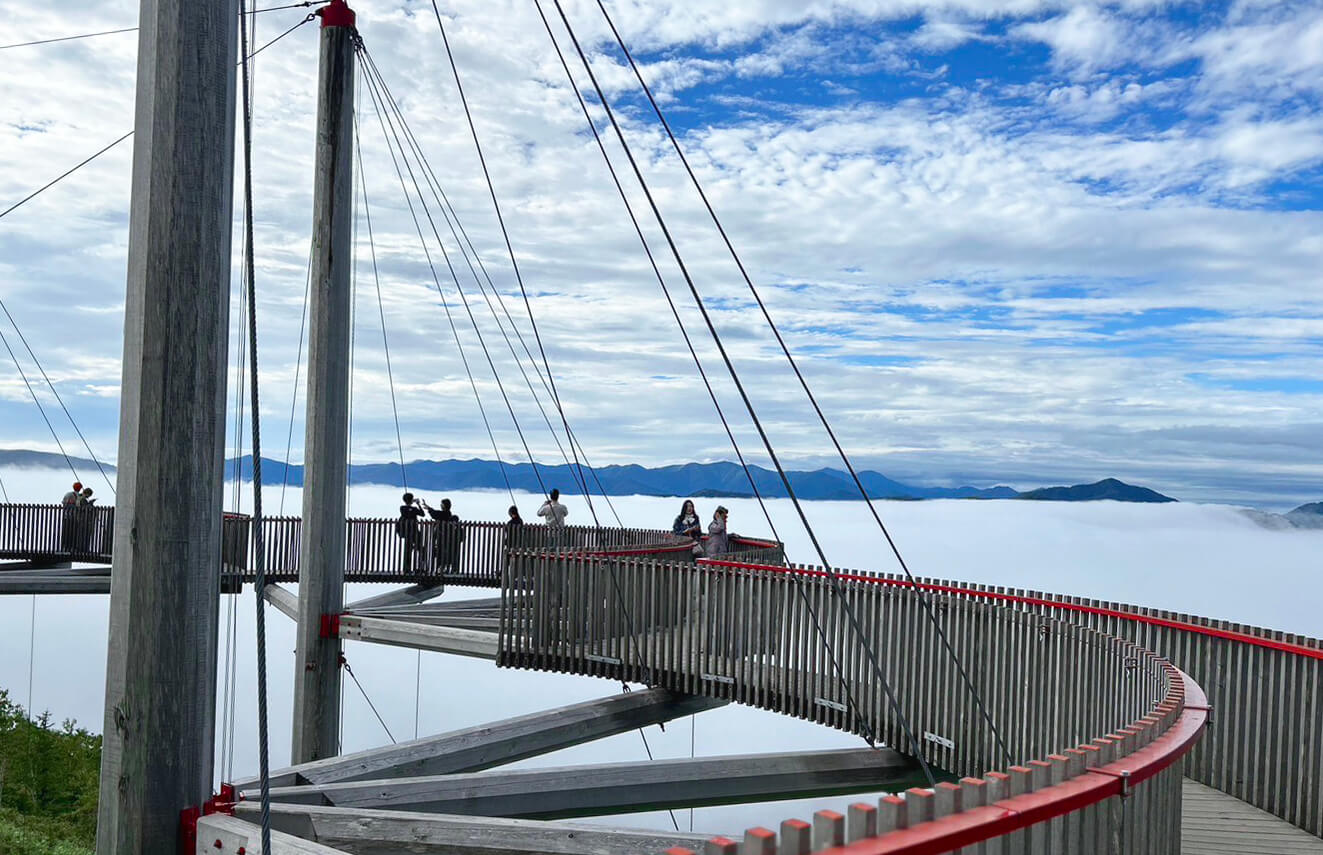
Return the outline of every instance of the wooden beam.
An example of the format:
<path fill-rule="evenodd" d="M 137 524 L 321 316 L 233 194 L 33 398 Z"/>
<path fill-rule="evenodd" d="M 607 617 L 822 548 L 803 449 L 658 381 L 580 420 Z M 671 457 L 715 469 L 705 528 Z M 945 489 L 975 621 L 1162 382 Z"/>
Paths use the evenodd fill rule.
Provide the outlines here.
<path fill-rule="evenodd" d="M 272 788 L 271 800 L 294 804 L 329 804 L 333 806 L 537 819 L 553 819 L 870 791 L 902 789 L 925 782 L 913 761 L 889 749 L 857 749 L 736 756 L 485 772 L 305 786 Z"/>
<path fill-rule="evenodd" d="M 288 786 L 470 772 L 487 769 L 722 706 L 726 701 L 696 696 L 687 696 L 656 688 L 579 703 L 335 758 L 313 762 L 271 772 L 271 786 Z M 256 778 L 234 782 L 239 790 L 257 788 Z"/>
<path fill-rule="evenodd" d="M 299 608 L 299 596 L 275 583 L 268 583 L 264 588 L 264 597 L 267 602 L 293 620 L 298 620 Z"/>
<path fill-rule="evenodd" d="M 528 820 L 429 814 L 414 812 L 350 809 L 320 806 L 272 804 L 270 817 L 272 828 L 330 846 L 342 847 L 358 855 L 394 855 L 405 852 L 421 855 L 646 855 L 681 846 L 700 852 L 711 834 L 618 829 L 586 824 L 553 823 Z M 236 816 L 253 821 L 259 816 L 259 805 L 241 801 L 236 807 Z"/>
<path fill-rule="evenodd" d="M 415 649 L 428 650 L 496 661 L 498 649 L 498 637 L 496 633 L 454 628 L 428 626 L 397 620 L 350 615 L 340 617 L 340 638 Z"/>
<path fill-rule="evenodd" d="M 116 502 L 96 851 L 102 855 L 178 852 L 181 810 L 201 804 L 211 793 L 214 751 L 229 307 L 238 12 L 236 0 L 140 0 L 131 199 L 129 221 Z"/>
<path fill-rule="evenodd" d="M 194 855 L 263 855 L 260 825 L 236 817 L 223 814 L 213 814 L 199 818 L 197 826 L 197 837 Z M 271 855 L 349 855 L 345 850 L 334 848 L 279 831 L 273 827 L 271 835 Z"/>
<path fill-rule="evenodd" d="M 111 578 L 108 568 L 96 571 L 79 570 L 10 571 L 0 575 L 0 595 L 39 594 L 108 594 L 111 588 Z"/>
<path fill-rule="evenodd" d="M 429 585 L 415 584 L 380 594 L 357 601 L 346 606 L 344 610 L 353 612 L 372 609 L 378 609 L 422 603 L 442 595 L 444 588 L 444 584 L 436 583 Z"/>

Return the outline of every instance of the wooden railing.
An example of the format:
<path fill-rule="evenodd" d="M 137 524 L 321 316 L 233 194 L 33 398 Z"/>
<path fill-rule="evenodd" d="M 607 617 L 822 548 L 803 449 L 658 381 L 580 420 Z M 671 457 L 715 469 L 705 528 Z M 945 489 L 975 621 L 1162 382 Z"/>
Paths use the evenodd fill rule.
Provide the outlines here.
<path fill-rule="evenodd" d="M 1167 658 L 1189 674 L 1206 692 L 1216 724 L 1185 758 L 1184 773 L 1188 777 L 1247 802 L 1317 836 L 1323 836 L 1323 640 L 1197 616 L 1119 603 L 1009 588 L 985 588 L 988 594 L 1030 613 L 1085 626 L 1132 641 Z M 939 591 L 943 583 L 930 582 Z"/>
<path fill-rule="evenodd" d="M 356 582 L 422 581 L 433 578 L 450 584 L 498 587 L 509 548 L 587 552 L 631 550 L 638 554 L 670 555 L 678 560 L 692 560 L 690 539 L 676 537 L 668 531 L 638 528 L 526 525 L 511 529 L 499 522 L 463 521 L 457 526 L 428 521 L 420 522 L 412 540 L 398 536 L 395 519 L 357 518 L 346 521 L 346 578 Z M 65 508 L 59 505 L 8 505 L 0 505 L 0 559 L 110 564 L 113 555 L 114 507 Z M 262 521 L 267 575 L 272 582 L 297 582 L 301 557 L 301 519 L 297 517 L 269 517 Z M 243 514 L 225 513 L 222 526 L 222 570 L 229 588 L 253 579 L 252 518 Z M 740 550 L 721 557 L 779 565 L 785 558 L 781 544 L 773 541 L 733 538 L 731 544 Z"/>
<path fill-rule="evenodd" d="M 960 809 L 1039 794 L 1037 805 L 1021 804 L 1029 821 L 1007 824 L 1005 810 L 960 815 L 955 847 L 996 838 L 1004 853 L 1111 851 L 1112 840 L 1126 844 L 1125 852 L 1170 852 L 1179 834 L 1180 757 L 1202 730 L 1204 711 L 1184 709 L 1186 694 L 1198 697 L 1198 687 L 1160 657 L 1129 640 L 969 590 L 925 591 L 937 618 L 931 621 L 916 590 L 875 574 L 848 573 L 837 582 L 812 567 L 757 567 L 716 560 L 692 564 L 632 558 L 521 552 L 514 554 L 502 594 L 498 665 L 640 681 L 682 692 L 724 698 L 807 719 L 872 738 L 948 772 L 971 777 L 864 810 L 854 819 L 823 817 L 816 849 L 845 842 L 848 822 L 854 823 L 853 841 L 874 838 L 880 831 L 961 813 Z M 781 851 L 809 851 L 810 839 L 812 826 L 791 821 L 782 830 Z M 936 630 L 940 625 L 998 730 L 994 734 Z M 744 851 L 777 852 L 776 834 L 759 828 Z M 1120 786 L 1133 769 L 1142 789 Z M 1051 848 L 1048 841 L 1074 841 L 1074 846 Z M 1124 795 L 1126 812 L 1114 809 Z"/>
<path fill-rule="evenodd" d="M 109 562 L 111 554 L 114 524 L 114 508 L 107 506 L 77 506 L 22 504 L 0 505 L 0 559 L 73 561 L 93 563 Z"/>
<path fill-rule="evenodd" d="M 634 528 L 600 528 L 585 526 L 550 527 L 543 525 L 525 525 L 512 529 L 501 523 L 466 521 L 455 524 L 421 521 L 410 538 L 398 535 L 396 519 L 362 518 L 347 520 L 346 578 L 358 582 L 418 581 L 435 578 L 448 584 L 498 587 L 508 550 L 521 548 L 568 552 L 642 548 L 654 545 L 671 545 L 675 539 L 668 532 Z M 267 577 L 272 581 L 297 582 L 300 564 L 301 519 L 297 517 L 276 517 L 263 520 Z"/>

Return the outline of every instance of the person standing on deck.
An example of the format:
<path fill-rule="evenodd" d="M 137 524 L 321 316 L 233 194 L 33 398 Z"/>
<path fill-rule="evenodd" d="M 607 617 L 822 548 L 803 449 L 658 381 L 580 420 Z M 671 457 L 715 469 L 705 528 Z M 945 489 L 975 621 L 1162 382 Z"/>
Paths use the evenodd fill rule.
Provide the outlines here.
<path fill-rule="evenodd" d="M 92 537 L 95 518 L 93 507 L 95 501 L 92 497 L 93 489 L 89 487 L 84 487 L 78 496 L 76 504 L 77 533 L 76 540 L 78 550 L 84 552 L 88 551 Z"/>
<path fill-rule="evenodd" d="M 464 538 L 459 519 L 452 511 L 452 501 L 448 498 L 443 498 L 440 510 L 428 508 L 428 513 L 436 523 L 433 535 L 435 568 L 439 573 L 458 571 L 460 543 Z"/>
<path fill-rule="evenodd" d="M 83 485 L 78 480 L 72 483 L 72 490 L 64 494 L 61 503 L 62 511 L 61 520 L 60 547 L 62 551 L 71 551 L 76 545 L 76 533 L 78 513 L 78 504 Z"/>
<path fill-rule="evenodd" d="M 723 506 L 718 506 L 715 511 L 714 516 L 708 527 L 708 541 L 706 549 L 707 556 L 712 557 L 720 555 L 729 551 L 729 537 L 727 531 L 728 510 Z"/>
<path fill-rule="evenodd" d="M 508 510 L 508 514 L 509 518 L 505 524 L 506 540 L 507 548 L 511 548 L 518 544 L 519 540 L 518 536 L 520 531 L 525 524 L 518 510 L 517 506 L 511 505 Z"/>
<path fill-rule="evenodd" d="M 560 495 L 558 489 L 553 488 L 550 492 L 549 499 L 537 510 L 537 515 L 546 519 L 546 526 L 559 528 L 564 526 L 564 521 L 568 514 L 568 509 L 558 501 Z"/>
<path fill-rule="evenodd" d="M 424 514 L 419 502 L 412 493 L 405 492 L 402 497 L 403 503 L 400 507 L 400 515 L 396 525 L 396 534 L 404 540 L 403 572 L 408 573 L 413 571 L 419 546 L 419 520 Z"/>
<path fill-rule="evenodd" d="M 702 530 L 701 522 L 692 500 L 685 500 L 680 513 L 673 522 L 673 535 L 697 539 L 701 536 Z"/>
<path fill-rule="evenodd" d="M 508 519 L 504 526 L 505 538 L 504 547 L 502 551 L 502 560 L 504 565 L 508 567 L 510 551 L 519 548 L 523 545 L 522 532 L 525 524 L 516 505 L 511 505 L 508 510 Z"/>

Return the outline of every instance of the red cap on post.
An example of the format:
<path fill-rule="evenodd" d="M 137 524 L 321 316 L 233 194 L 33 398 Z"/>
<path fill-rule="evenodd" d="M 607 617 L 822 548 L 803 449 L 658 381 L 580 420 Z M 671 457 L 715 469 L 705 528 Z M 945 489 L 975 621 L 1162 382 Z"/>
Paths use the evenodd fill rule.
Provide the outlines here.
<path fill-rule="evenodd" d="M 321 15 L 323 28 L 332 27 L 354 27 L 356 18 L 355 14 L 348 6 L 344 0 L 332 0 L 315 14 Z"/>

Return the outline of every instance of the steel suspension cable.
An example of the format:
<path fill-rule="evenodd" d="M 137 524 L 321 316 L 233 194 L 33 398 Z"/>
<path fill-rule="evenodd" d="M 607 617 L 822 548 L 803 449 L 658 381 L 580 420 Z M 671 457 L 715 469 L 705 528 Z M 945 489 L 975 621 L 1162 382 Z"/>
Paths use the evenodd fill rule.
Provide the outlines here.
<path fill-rule="evenodd" d="M 662 291 L 697 370 L 761 510 L 775 539 L 780 540 L 780 536 L 732 429 L 680 315 L 676 304 L 626 193 L 567 62 L 539 0 L 535 0 L 535 6 L 579 105 L 641 245 Z"/>
<path fill-rule="evenodd" d="M 138 31 L 136 26 L 105 31 L 30 41 L 4 45 L 0 45 L 0 50 L 42 45 L 84 39 Z"/>
<path fill-rule="evenodd" d="M 311 280 L 312 248 L 310 243 L 305 278 L 305 288 L 300 323 L 299 339 L 296 354 L 296 370 L 291 391 L 291 400 L 287 434 L 287 445 L 283 464 L 282 481 L 278 514 L 283 515 L 285 498 L 289 479 L 290 462 L 292 453 L 292 439 L 295 423 L 295 414 L 300 386 L 299 384 L 308 318 L 308 307 L 310 295 Z"/>
<path fill-rule="evenodd" d="M 600 84 L 567 17 L 559 0 L 553 0 L 568 34 L 581 60 L 649 204 L 730 376 L 810 540 L 832 581 L 835 592 L 842 603 L 847 603 L 841 578 L 832 568 L 785 471 L 714 324 L 653 195 Z M 846 614 L 852 629 L 864 649 L 911 747 L 911 751 L 930 782 L 936 780 L 921 752 L 921 746 L 890 685 L 882 671 L 880 663 L 853 610 L 846 607 Z M 869 742 L 873 741 L 872 726 L 854 700 L 852 693 L 847 693 L 847 699 L 855 711 L 856 718 L 870 730 Z"/>
<path fill-rule="evenodd" d="M 49 182 L 0 212 L 0 218 L 2 218 L 107 152 L 134 134 L 131 130 L 126 133 Z M 301 21 L 244 58 L 239 65 L 251 59 L 292 32 L 315 18 L 314 14 L 310 14 Z M 246 18 L 247 14 L 241 12 L 241 25 Z M 8 47 L 18 47 L 23 45 L 11 45 Z M 83 38 L 83 35 L 71 38 Z M 51 41 L 60 41 L 65 39 L 57 39 Z"/>
<path fill-rule="evenodd" d="M 662 274 L 598 132 L 558 42 L 539 2 L 535 0 L 535 4 L 551 42 L 596 142 L 605 163 L 670 307 L 674 317 L 724 428 L 775 538 L 780 541 L 779 534 L 717 398 L 711 383 L 684 325 Z M 836 653 L 835 647 L 822 624 L 819 614 L 804 588 L 804 580 L 793 576 L 796 591 L 804 602 L 814 628 L 831 660 L 842 690 L 858 712 L 858 708 Z M 691 728 L 691 755 L 693 733 Z"/>
<path fill-rule="evenodd" d="M 532 465 L 541 489 L 546 493 L 546 487 L 537 469 L 537 465 L 492 356 L 468 300 L 430 209 L 427 204 L 392 117 L 388 111 L 385 121 L 390 124 L 391 132 L 419 199 L 432 231 L 434 239 L 440 248 L 462 304 L 489 366 L 513 424 Z M 384 82 L 373 76 L 373 86 L 379 86 Z M 382 91 L 383 106 L 385 96 Z M 369 61 L 368 66 L 375 68 Z M 590 511 L 592 506 L 589 498 Z"/>
<path fill-rule="evenodd" d="M 441 29 L 442 43 L 445 47 L 447 57 L 463 107 L 468 120 L 468 128 L 478 152 L 479 160 L 483 168 L 483 174 L 487 180 L 487 188 L 496 210 L 496 216 L 500 226 L 515 275 L 515 279 L 519 284 L 520 294 L 524 295 L 524 305 L 528 311 L 529 321 L 532 325 L 534 338 L 546 369 L 546 374 L 552 382 L 552 393 L 567 434 L 569 429 L 569 422 L 565 416 L 565 410 L 560 401 L 560 394 L 556 394 L 556 385 L 549 362 L 546 358 L 546 350 L 542 345 L 541 337 L 537 331 L 537 323 L 533 316 L 532 305 L 528 298 L 528 291 L 524 286 L 523 274 L 520 274 L 519 267 L 504 219 L 500 212 L 500 202 L 497 198 L 495 184 L 492 183 L 491 173 L 487 168 L 487 159 L 483 156 L 482 145 L 478 137 L 478 132 L 466 97 L 464 97 L 463 84 L 459 78 L 459 70 L 455 63 L 455 58 L 450 49 L 450 41 L 446 36 L 446 29 L 441 20 L 441 12 L 433 2 L 433 11 L 437 17 L 437 26 Z M 634 630 L 634 622 L 623 593 L 615 566 L 609 564 L 611 582 L 630 637 L 634 639 L 635 659 L 644 676 L 644 682 L 651 684 L 651 670 L 643 662 L 642 644 Z M 640 727 L 639 732 L 643 739 L 643 743 L 647 746 L 647 737 Z M 597 515 L 593 511 L 593 522 L 601 528 Z M 458 286 L 458 277 L 456 277 L 456 286 Z M 676 816 L 672 814 L 672 823 Z M 582 480 L 582 470 L 579 474 Z M 647 752 L 651 754 L 651 748 Z"/>
<path fill-rule="evenodd" d="M 82 161 L 10 206 L 0 213 L 0 218 L 2 218 L 80 169 L 133 135 L 133 131 L 129 131 Z"/>
<path fill-rule="evenodd" d="M 55 387 L 19 326 L 2 299 L 0 299 L 0 308 L 10 322 L 31 359 L 85 448 L 108 486 L 113 497 L 115 491 L 114 483 L 107 475 L 100 460 L 92 449 Z"/>
<path fill-rule="evenodd" d="M 531 306 L 501 211 L 499 203 L 467 100 L 464 94 L 461 80 L 435 0 L 433 0 L 433 8 L 448 58 L 488 187 L 509 256 L 544 364 L 557 408 L 568 437 L 569 431 L 568 421 L 555 386 L 554 378 L 536 325 Z M 613 587 L 630 635 L 635 641 L 635 654 L 640 670 L 651 684 L 650 671 L 643 663 L 641 644 L 633 628 L 634 624 L 613 565 L 609 565 Z M 647 743 L 646 735 L 640 727 L 639 731 L 650 759 L 652 755 Z M 590 501 L 589 507 L 597 527 L 601 527 Z M 673 811 L 668 811 L 677 831 L 678 827 Z M 579 478 L 586 484 L 580 468 Z"/>
<path fill-rule="evenodd" d="M 355 142 L 355 153 L 358 161 L 360 186 L 371 257 L 372 267 L 388 380 L 403 485 L 404 491 L 408 491 L 407 473 L 405 465 L 402 438 L 390 352 L 389 340 L 386 323 L 369 201 L 362 158 L 361 144 L 358 138 L 358 127 L 356 122 L 354 126 Z"/>
<path fill-rule="evenodd" d="M 513 503 L 513 491 L 508 478 L 504 461 L 501 455 L 475 380 L 447 299 L 444 294 L 430 251 L 427 246 L 423 231 L 404 179 L 404 175 L 396 158 L 395 151 L 391 146 L 391 134 L 387 130 L 387 118 L 374 86 L 372 77 L 369 73 L 364 75 L 364 79 L 368 84 L 368 90 L 378 119 L 385 137 L 388 150 L 409 209 L 437 291 L 471 387 L 483 422 L 509 493 Z M 523 446 L 533 465 L 534 474 L 540 479 L 535 460 L 525 441 Z M 524 437 L 516 419 L 515 426 L 522 442 Z M 443 245 L 442 252 L 448 267 L 450 262 Z M 420 203 L 427 214 L 426 202 L 420 198 Z M 405 167 L 410 166 L 405 159 Z M 450 267 L 453 277 L 455 271 Z M 511 414 L 513 419 L 513 411 L 511 407 Z"/>
<path fill-rule="evenodd" d="M 399 120 L 404 136 L 420 165 L 425 181 L 433 195 L 464 259 L 525 383 L 572 478 L 591 509 L 592 499 L 587 487 L 578 476 L 542 403 L 492 301 L 492 294 L 496 298 L 535 371 L 544 390 L 551 394 L 549 385 L 532 353 L 468 235 L 458 214 L 441 185 L 370 53 L 364 54 L 372 66 L 389 104 Z M 567 435 L 568 442 L 578 445 L 578 451 L 598 487 L 599 492 L 619 525 L 623 525 L 600 480 L 588 460 L 584 450 L 571 429 Z"/>
<path fill-rule="evenodd" d="M 597 5 L 679 158 L 770 329 L 821 423 L 903 572 L 912 585 L 935 630 L 1008 762 L 1013 759 L 977 689 L 938 621 L 929 596 L 920 588 L 849 458 L 801 371 L 715 210 L 683 151 L 675 134 L 605 6 L 603 0 L 596 0 Z"/>
<path fill-rule="evenodd" d="M 59 449 L 61 454 L 74 476 L 76 481 L 82 481 L 70 457 L 67 453 L 46 412 L 21 366 L 14 351 L 4 333 L 0 329 L 0 340 L 10 355 L 22 379 Z"/>
<path fill-rule="evenodd" d="M 255 583 L 259 752 L 260 819 L 262 852 L 271 852 L 268 710 L 267 704 L 265 609 L 265 542 L 263 533 L 258 354 L 257 315 L 253 237 L 252 184 L 252 116 L 249 71 L 250 53 L 241 64 L 243 121 L 244 187 L 244 232 L 246 241 L 244 263 L 249 308 L 248 329 L 250 354 L 251 440 L 253 463 L 253 521 L 255 556 Z M 239 0 L 241 50 L 246 50 L 248 43 L 247 17 L 244 13 L 246 0 Z M 297 28 L 301 23 L 280 36 Z"/>
<path fill-rule="evenodd" d="M 495 295 L 532 365 L 544 389 L 551 395 L 550 387 L 492 280 L 448 197 L 442 187 L 369 51 L 365 49 L 364 56 L 370 66 L 386 102 L 398 120 L 403 135 L 420 166 L 425 182 L 432 194 L 462 255 L 532 397 L 571 475 L 591 509 L 592 499 L 587 486 L 580 480 L 536 391 L 492 302 L 488 289 Z M 580 444 L 579 452 L 618 525 L 624 525 Z M 572 445 L 578 443 L 571 429 L 566 437 Z M 478 269 L 482 271 L 482 279 L 478 274 Z"/>
<path fill-rule="evenodd" d="M 531 305 L 500 205 L 473 118 L 436 1 L 432 0 L 432 6 L 452 73 L 489 192 L 515 277 L 520 289 L 533 333 L 546 371 L 558 412 L 561 416 L 564 427 L 568 434 L 568 423 L 544 346 L 532 310 Z M 595 524 L 600 525 L 589 501 Z M 580 470 L 579 479 L 586 483 Z"/>
<path fill-rule="evenodd" d="M 16 43 L 5 45 L 0 45 L 0 50 L 42 45 L 139 31 L 139 27 L 135 26 L 104 31 Z M 302 2 L 253 10 L 240 14 L 255 15 L 275 11 L 297 8 L 303 8 L 325 4 L 330 0 L 306 0 Z"/>

